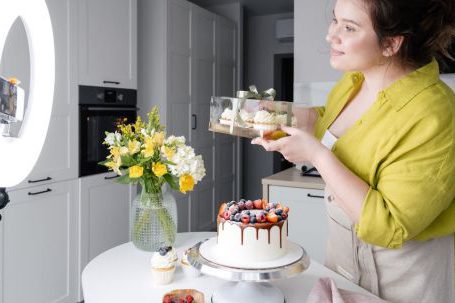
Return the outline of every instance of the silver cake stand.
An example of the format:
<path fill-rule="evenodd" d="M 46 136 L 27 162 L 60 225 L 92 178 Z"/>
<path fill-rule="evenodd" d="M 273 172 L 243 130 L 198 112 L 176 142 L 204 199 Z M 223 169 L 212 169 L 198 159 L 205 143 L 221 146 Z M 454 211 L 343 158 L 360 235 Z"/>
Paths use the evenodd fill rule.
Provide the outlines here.
<path fill-rule="evenodd" d="M 212 256 L 212 254 L 204 253 L 208 249 L 213 249 L 216 244 L 216 237 L 211 239 L 207 239 L 196 244 L 188 252 L 188 260 L 190 264 L 204 274 L 208 275 L 229 281 L 216 290 L 213 294 L 211 299 L 213 303 L 230 303 L 234 302 L 239 303 L 261 302 L 280 303 L 285 303 L 285 297 L 280 289 L 272 285 L 269 281 L 291 278 L 305 271 L 310 266 L 310 258 L 302 247 L 290 241 L 288 243 L 288 256 L 284 256 L 282 260 L 271 262 L 270 268 L 262 263 L 261 268 L 254 268 L 254 265 L 244 268 L 223 265 Z"/>

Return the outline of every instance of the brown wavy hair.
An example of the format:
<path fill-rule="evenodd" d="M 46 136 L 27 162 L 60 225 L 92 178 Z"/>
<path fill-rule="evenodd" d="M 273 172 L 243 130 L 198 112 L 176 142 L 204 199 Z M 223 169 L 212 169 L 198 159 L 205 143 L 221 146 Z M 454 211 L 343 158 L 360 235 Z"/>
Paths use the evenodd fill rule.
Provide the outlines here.
<path fill-rule="evenodd" d="M 385 46 L 387 37 L 403 36 L 404 40 L 397 54 L 396 55 L 402 64 L 417 68 L 429 63 L 433 57 L 440 59 L 447 57 L 454 61 L 454 57 L 451 54 L 451 47 L 455 42 L 455 0 L 363 0 L 369 12 L 372 21 L 373 27 L 378 37 L 379 45 Z"/>

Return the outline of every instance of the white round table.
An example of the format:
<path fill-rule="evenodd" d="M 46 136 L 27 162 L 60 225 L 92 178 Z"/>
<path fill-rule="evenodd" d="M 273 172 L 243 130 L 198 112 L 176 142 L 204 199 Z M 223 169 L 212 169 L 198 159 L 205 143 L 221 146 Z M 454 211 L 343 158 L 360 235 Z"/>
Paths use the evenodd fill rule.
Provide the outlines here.
<path fill-rule="evenodd" d="M 197 278 L 187 278 L 178 265 L 172 283 L 164 286 L 157 286 L 153 284 L 150 266 L 151 252 L 145 252 L 135 248 L 133 244 L 130 242 L 111 249 L 94 258 L 85 268 L 82 274 L 82 285 L 85 303 L 160 303 L 164 294 L 170 290 L 184 288 L 194 288 L 204 293 L 206 302 L 208 303 L 214 290 L 227 281 L 212 277 L 203 275 Z M 338 287 L 369 295 L 368 292 L 339 275 L 313 260 L 311 260 L 310 268 L 299 276 L 289 279 L 270 282 L 282 290 L 286 298 L 286 303 L 301 303 L 305 301 L 310 291 L 320 277 L 330 277 L 335 281 Z M 185 249 L 191 247 L 199 241 L 216 236 L 214 232 L 199 232 L 195 233 L 178 233 L 175 247 L 180 258 Z"/>

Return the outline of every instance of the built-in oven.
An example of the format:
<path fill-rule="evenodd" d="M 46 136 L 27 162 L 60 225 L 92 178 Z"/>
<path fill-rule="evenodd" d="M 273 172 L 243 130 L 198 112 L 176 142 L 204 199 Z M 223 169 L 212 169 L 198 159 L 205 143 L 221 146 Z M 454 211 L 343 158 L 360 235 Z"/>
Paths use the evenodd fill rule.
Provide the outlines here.
<path fill-rule="evenodd" d="M 114 132 L 117 128 L 118 123 L 125 121 L 131 123 L 135 121 L 137 116 L 137 90 L 86 86 L 79 86 L 79 177 L 105 172 L 108 169 L 98 163 L 106 159 L 108 152 L 107 146 L 102 144 L 105 138 L 105 132 Z"/>

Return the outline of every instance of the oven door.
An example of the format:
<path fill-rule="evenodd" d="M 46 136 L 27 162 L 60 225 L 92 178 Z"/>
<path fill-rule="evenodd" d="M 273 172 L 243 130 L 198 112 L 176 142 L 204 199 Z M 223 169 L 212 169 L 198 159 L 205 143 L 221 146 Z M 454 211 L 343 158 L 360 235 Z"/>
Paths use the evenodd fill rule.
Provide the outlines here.
<path fill-rule="evenodd" d="M 138 109 L 135 107 L 105 107 L 80 105 L 80 110 L 79 155 L 79 177 L 100 173 L 107 172 L 107 168 L 97 163 L 104 161 L 109 153 L 106 145 L 101 144 L 105 138 L 105 132 L 114 132 L 117 128 L 117 124 L 126 118 L 128 123 L 135 123 Z"/>

